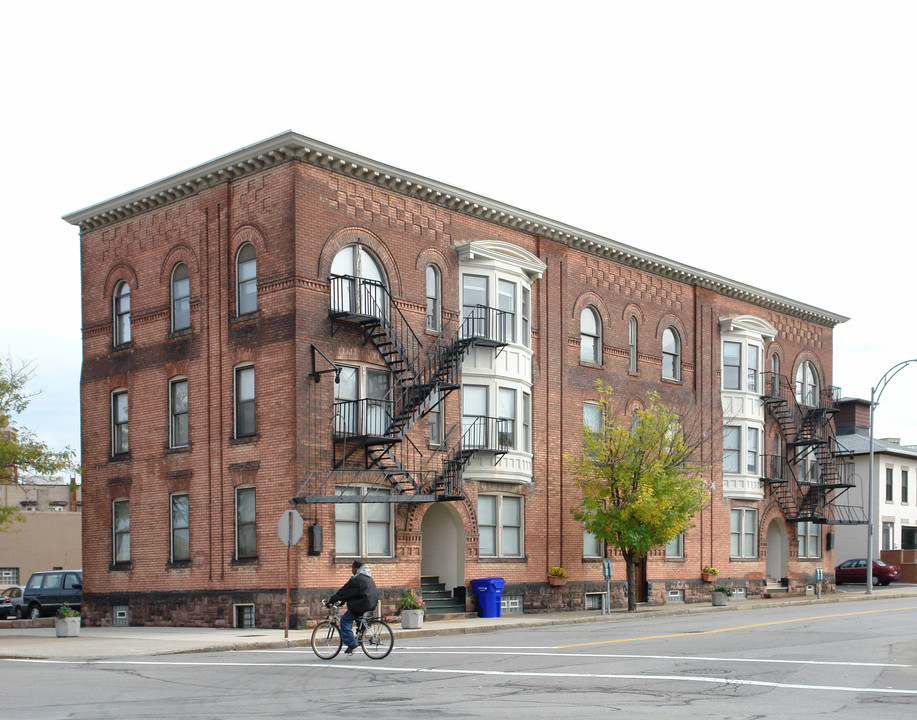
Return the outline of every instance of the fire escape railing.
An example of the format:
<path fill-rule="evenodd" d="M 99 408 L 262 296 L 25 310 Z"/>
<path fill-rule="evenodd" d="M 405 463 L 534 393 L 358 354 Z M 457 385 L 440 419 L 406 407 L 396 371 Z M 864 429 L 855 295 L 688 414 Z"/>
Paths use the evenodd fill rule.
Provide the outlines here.
<path fill-rule="evenodd" d="M 763 404 L 779 425 L 787 447 L 787 458 L 777 455 L 765 456 L 762 479 L 771 489 L 788 520 L 838 524 L 861 523 L 862 508 L 841 504 L 837 501 L 845 491 L 854 486 L 852 464 L 840 459 L 849 452 L 837 444 L 833 421 L 840 395 L 840 388 L 827 387 L 816 395 L 811 388 L 792 385 L 786 377 L 773 373 L 765 373 Z"/>
<path fill-rule="evenodd" d="M 333 276 L 330 280 L 333 333 L 343 323 L 357 324 L 363 329 L 364 342 L 372 341 L 392 371 L 394 382 L 390 399 L 335 400 L 333 426 L 334 454 L 331 469 L 343 471 L 358 450 L 364 450 L 366 471 L 374 471 L 384 476 L 397 493 L 413 493 L 416 502 L 420 492 L 426 498 L 434 489 L 454 498 L 462 470 L 475 452 L 506 453 L 512 440 L 510 420 L 484 417 L 463 430 L 460 441 L 441 445 L 431 458 L 426 458 L 405 435 L 411 426 L 428 411 L 434 398 L 440 401 L 447 394 L 460 387 L 460 365 L 466 354 L 476 345 L 495 347 L 499 350 L 513 340 L 514 316 L 511 312 L 480 305 L 463 307 L 461 322 L 445 322 L 439 334 L 426 350 L 382 282 L 351 276 Z M 330 475 L 318 483 L 323 486 L 336 481 Z M 313 493 L 312 497 L 332 498 L 329 492 Z M 312 479 L 324 475 L 319 471 L 310 473 Z"/>

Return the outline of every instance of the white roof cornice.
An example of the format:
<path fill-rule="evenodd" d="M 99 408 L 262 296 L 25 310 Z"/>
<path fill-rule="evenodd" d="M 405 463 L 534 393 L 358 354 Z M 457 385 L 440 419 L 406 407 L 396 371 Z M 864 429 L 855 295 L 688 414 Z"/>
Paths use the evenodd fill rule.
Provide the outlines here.
<path fill-rule="evenodd" d="M 317 141 L 292 131 L 288 131 L 103 202 L 66 215 L 63 219 L 85 231 L 105 226 L 195 194 L 209 187 L 240 178 L 292 159 L 297 159 L 372 184 L 462 213 L 524 232 L 543 236 L 574 248 L 680 282 L 701 287 L 763 307 L 832 327 L 849 319 L 843 316 L 701 270 L 464 190 L 405 171 Z"/>

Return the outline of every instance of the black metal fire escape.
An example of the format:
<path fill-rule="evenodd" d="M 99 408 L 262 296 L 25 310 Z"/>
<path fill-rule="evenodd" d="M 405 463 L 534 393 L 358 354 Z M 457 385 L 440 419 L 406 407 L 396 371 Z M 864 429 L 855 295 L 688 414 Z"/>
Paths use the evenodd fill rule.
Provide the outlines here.
<path fill-rule="evenodd" d="M 360 327 L 365 342 L 372 342 L 390 369 L 393 383 L 386 397 L 335 401 L 333 408 L 332 432 L 334 450 L 329 469 L 310 471 L 293 503 L 382 502 L 434 502 L 461 498 L 461 478 L 466 465 L 477 453 L 505 454 L 509 448 L 509 421 L 491 417 L 464 418 L 462 423 L 454 426 L 432 454 L 426 453 L 407 436 L 409 428 L 459 386 L 462 359 L 477 345 L 501 349 L 507 344 L 507 312 L 484 306 L 465 308 L 461 320 L 446 321 L 436 339 L 425 348 L 381 282 L 349 276 L 331 277 L 331 306 L 332 334 L 345 325 Z M 341 491 L 352 485 L 370 486 L 370 491 L 356 495 Z"/>
<path fill-rule="evenodd" d="M 830 387 L 799 402 L 795 388 L 785 376 L 766 372 L 765 393 L 762 399 L 767 410 L 779 425 L 786 447 L 786 455 L 773 454 L 764 456 L 762 480 L 771 488 L 788 521 L 809 521 L 820 524 L 864 524 L 866 520 L 862 507 L 840 502 L 845 492 L 854 486 L 852 454 L 838 444 L 835 434 L 833 417 L 837 410 L 838 388 Z"/>

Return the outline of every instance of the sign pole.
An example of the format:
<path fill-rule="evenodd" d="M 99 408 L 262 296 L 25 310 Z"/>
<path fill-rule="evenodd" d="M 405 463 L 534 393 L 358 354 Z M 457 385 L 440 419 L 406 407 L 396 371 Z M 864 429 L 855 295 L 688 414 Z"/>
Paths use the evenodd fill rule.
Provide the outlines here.
<path fill-rule="evenodd" d="M 290 607 L 290 593 L 291 571 L 291 556 L 292 536 L 292 523 L 290 526 L 290 539 L 287 545 L 287 561 L 286 584 L 286 600 L 285 627 L 284 638 L 288 639 Z"/>

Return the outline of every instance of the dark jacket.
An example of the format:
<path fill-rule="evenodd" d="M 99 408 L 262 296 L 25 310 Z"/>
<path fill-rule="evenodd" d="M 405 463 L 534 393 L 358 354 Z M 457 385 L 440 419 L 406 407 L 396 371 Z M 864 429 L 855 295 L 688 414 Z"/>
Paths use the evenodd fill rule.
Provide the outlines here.
<path fill-rule="evenodd" d="M 368 566 L 363 566 L 330 599 L 329 603 L 346 602 L 348 610 L 354 615 L 358 616 L 375 609 L 379 596 L 379 592 L 373 580 Z"/>

